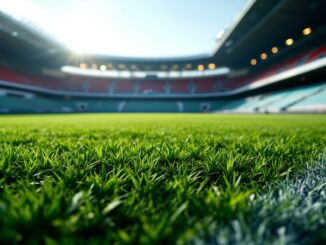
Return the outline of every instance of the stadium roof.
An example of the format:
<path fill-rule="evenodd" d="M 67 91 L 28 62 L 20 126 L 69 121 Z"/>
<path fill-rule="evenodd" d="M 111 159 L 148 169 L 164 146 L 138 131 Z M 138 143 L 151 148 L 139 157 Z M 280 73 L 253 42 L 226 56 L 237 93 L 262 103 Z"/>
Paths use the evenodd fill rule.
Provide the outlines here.
<path fill-rule="evenodd" d="M 243 14 L 234 24 L 224 36 L 222 41 L 216 47 L 214 54 L 215 61 L 219 63 L 223 62 L 225 65 L 234 66 L 235 61 L 242 66 L 249 63 L 250 59 L 254 58 L 258 59 L 263 52 L 270 54 L 272 47 L 276 47 L 281 51 L 286 49 L 285 41 L 291 37 L 295 42 L 303 40 L 303 36 L 302 31 L 308 27 L 315 31 L 313 37 L 319 38 L 321 42 L 325 42 L 325 29 L 326 19 L 324 15 L 326 7 L 326 1 L 320 0 L 261 0 L 255 1 L 244 10 Z"/>
<path fill-rule="evenodd" d="M 325 40 L 325 28 L 326 20 L 323 15 L 326 8 L 326 2 L 322 0 L 258 0 L 251 1 L 224 35 L 210 56 L 199 56 L 168 59 L 146 59 L 104 56 L 95 55 L 79 56 L 73 55 L 70 51 L 56 43 L 48 37 L 41 34 L 25 25 L 17 22 L 0 12 L 0 50 L 8 60 L 24 63 L 31 61 L 35 64 L 39 63 L 48 67 L 59 67 L 64 65 L 79 66 L 82 62 L 90 66 L 94 64 L 106 64 L 117 70 L 170 70 L 174 71 L 198 69 L 201 64 L 207 70 L 210 63 L 216 67 L 222 67 L 241 68 L 250 66 L 250 62 L 253 58 L 261 64 L 272 62 L 304 44 L 306 47 Z M 306 28 L 311 28 L 312 32 L 308 38 L 301 33 Z M 279 53 L 271 55 L 271 47 L 277 47 Z M 284 42 L 291 37 L 295 45 L 288 45 Z M 268 58 L 262 61 L 260 57 L 264 52 Z"/>

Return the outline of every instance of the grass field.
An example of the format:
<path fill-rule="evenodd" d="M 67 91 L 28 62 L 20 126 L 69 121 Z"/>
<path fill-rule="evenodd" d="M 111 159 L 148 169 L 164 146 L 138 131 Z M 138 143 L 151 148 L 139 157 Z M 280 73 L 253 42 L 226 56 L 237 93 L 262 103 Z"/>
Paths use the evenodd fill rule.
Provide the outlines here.
<path fill-rule="evenodd" d="M 67 243 L 108 244 L 116 243 L 127 244 L 170 244 L 197 243 L 226 244 L 238 241 L 261 239 L 262 243 L 295 242 L 310 243 L 323 242 L 326 238 L 322 232 L 326 231 L 325 164 L 320 167 L 321 171 L 314 170 L 314 166 L 326 149 L 326 117 L 314 115 L 307 116 L 291 115 L 203 115 L 181 114 L 127 114 L 121 115 L 86 114 L 78 115 L 1 116 L 0 121 L 0 243 L 18 243 L 23 241 L 28 243 L 63 244 Z M 306 176 L 308 171 L 318 173 L 318 178 L 307 176 L 314 180 L 311 188 L 319 188 L 306 213 L 299 212 L 298 217 L 294 209 L 302 204 L 293 201 L 296 194 L 285 186 L 296 186 L 298 176 Z M 290 221 L 299 218 L 304 223 L 295 229 Z M 283 189 L 276 194 L 285 198 L 275 200 L 274 190 Z M 284 186 L 285 181 L 292 183 Z"/>

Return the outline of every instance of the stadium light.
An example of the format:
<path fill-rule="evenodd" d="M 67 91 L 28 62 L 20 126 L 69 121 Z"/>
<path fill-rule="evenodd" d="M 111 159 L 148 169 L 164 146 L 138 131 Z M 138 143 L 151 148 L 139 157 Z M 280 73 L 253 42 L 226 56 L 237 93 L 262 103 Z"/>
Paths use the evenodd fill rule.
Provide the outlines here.
<path fill-rule="evenodd" d="M 191 69 L 192 68 L 192 64 L 186 64 L 185 67 L 187 69 Z"/>
<path fill-rule="evenodd" d="M 166 65 L 161 65 L 160 68 L 162 70 L 167 70 L 168 66 Z"/>
<path fill-rule="evenodd" d="M 86 69 L 87 68 L 87 64 L 83 63 L 80 64 L 80 69 Z"/>
<path fill-rule="evenodd" d="M 98 69 L 97 68 L 97 65 L 96 64 L 92 64 L 91 68 L 94 70 Z"/>
<path fill-rule="evenodd" d="M 133 70 L 137 70 L 137 65 L 133 64 L 129 67 Z"/>
<path fill-rule="evenodd" d="M 275 54 L 278 52 L 278 48 L 276 46 L 272 48 L 271 51 L 274 55 Z"/>
<path fill-rule="evenodd" d="M 251 59 L 251 61 L 250 62 L 252 66 L 253 64 L 253 66 L 257 64 L 257 60 L 255 59 Z"/>
<path fill-rule="evenodd" d="M 294 42 L 295 41 L 291 38 L 288 38 L 285 42 L 285 43 L 287 46 L 291 46 Z"/>
<path fill-rule="evenodd" d="M 309 27 L 308 27 L 304 29 L 303 30 L 302 32 L 304 36 L 310 35 L 312 31 L 313 30 Z"/>
<path fill-rule="evenodd" d="M 101 71 L 106 71 L 107 69 L 106 65 L 101 65 L 100 68 Z"/>
<path fill-rule="evenodd" d="M 125 65 L 124 64 L 120 64 L 118 65 L 119 69 L 125 69 Z"/>
<path fill-rule="evenodd" d="M 208 66 L 208 67 L 210 70 L 214 70 L 216 67 L 216 66 L 214 63 L 210 63 Z"/>
<path fill-rule="evenodd" d="M 230 73 L 230 69 L 226 67 L 222 67 L 212 70 L 205 70 L 199 71 L 195 70 L 183 71 L 177 71 L 173 70 L 167 71 L 156 71 L 154 70 L 149 72 L 143 71 L 139 71 L 139 69 L 137 66 L 137 71 L 120 71 L 112 69 L 108 70 L 102 71 L 100 65 L 100 69 L 81 69 L 75 66 L 62 66 L 61 71 L 68 74 L 74 74 L 88 76 L 102 77 L 115 78 L 128 77 L 128 78 L 132 77 L 137 78 L 144 77 L 148 74 L 155 74 L 159 77 L 199 77 L 217 75 L 224 75 Z M 202 68 L 204 69 L 204 65 Z"/>
<path fill-rule="evenodd" d="M 262 53 L 260 57 L 261 57 L 262 60 L 266 60 L 267 58 L 267 54 L 266 53 Z"/>
<path fill-rule="evenodd" d="M 204 65 L 201 64 L 197 66 L 197 70 L 199 71 L 203 71 L 204 69 Z"/>
<path fill-rule="evenodd" d="M 177 70 L 179 67 L 179 65 L 178 64 L 174 64 L 172 67 L 173 70 Z"/>
<path fill-rule="evenodd" d="M 147 71 L 151 70 L 151 66 L 149 65 L 145 65 L 144 68 L 144 70 L 148 70 Z"/>

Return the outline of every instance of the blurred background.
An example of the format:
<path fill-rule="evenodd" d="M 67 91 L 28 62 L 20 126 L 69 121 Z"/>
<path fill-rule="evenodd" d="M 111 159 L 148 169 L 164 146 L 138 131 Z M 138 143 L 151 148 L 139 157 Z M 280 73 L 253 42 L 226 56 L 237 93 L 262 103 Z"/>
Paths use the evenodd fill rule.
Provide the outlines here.
<path fill-rule="evenodd" d="M 138 1 L 111 1 L 97 0 L 93 1 L 7 0 L 0 0 L 0 113 L 59 113 L 82 112 L 203 112 L 226 113 L 326 113 L 326 19 L 324 15 L 326 2 L 322 0 L 235 0 L 231 2 L 211 0 L 200 2 L 194 0 Z"/>

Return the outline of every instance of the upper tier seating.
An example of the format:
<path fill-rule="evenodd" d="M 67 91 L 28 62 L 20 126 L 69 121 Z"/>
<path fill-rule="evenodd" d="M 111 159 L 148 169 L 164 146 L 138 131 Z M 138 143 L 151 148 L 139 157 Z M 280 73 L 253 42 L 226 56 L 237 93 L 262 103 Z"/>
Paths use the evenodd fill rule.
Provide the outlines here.
<path fill-rule="evenodd" d="M 232 79 L 225 83 L 223 86 L 229 90 L 237 89 L 236 88 L 250 84 L 261 79 L 276 75 L 287 70 L 298 67 L 321 58 L 325 57 L 326 53 L 326 45 L 324 45 L 316 49 L 312 50 L 311 50 L 290 59 L 274 66 L 269 69 L 258 74 L 245 76 L 240 78 Z"/>
<path fill-rule="evenodd" d="M 142 80 L 144 81 L 139 80 L 138 83 L 139 88 L 139 92 L 145 94 L 154 93 L 154 94 L 158 93 L 161 94 L 166 92 L 166 81 L 162 80 Z M 137 82 L 136 83 L 137 85 Z"/>
<path fill-rule="evenodd" d="M 149 80 L 145 79 L 128 79 L 100 78 L 72 75 L 68 75 L 64 78 L 54 78 L 41 75 L 35 75 L 24 72 L 19 72 L 6 68 L 0 68 L 0 82 L 8 84 L 27 86 L 30 88 L 34 88 L 61 91 L 70 91 L 84 93 L 124 94 L 179 94 L 212 93 L 218 91 L 233 90 L 249 84 L 252 84 L 261 79 L 275 75 L 285 71 L 313 61 L 326 56 L 326 44 L 316 49 L 306 52 L 274 66 L 267 70 L 253 75 L 248 75 L 232 79 L 223 79 L 216 77 L 183 79 L 153 79 Z"/>

